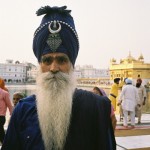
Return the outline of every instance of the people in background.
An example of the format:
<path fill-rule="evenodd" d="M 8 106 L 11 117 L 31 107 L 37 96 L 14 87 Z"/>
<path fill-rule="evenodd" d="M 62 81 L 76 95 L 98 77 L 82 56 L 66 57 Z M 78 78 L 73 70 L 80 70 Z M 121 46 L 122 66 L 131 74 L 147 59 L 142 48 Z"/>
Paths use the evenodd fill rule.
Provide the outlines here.
<path fill-rule="evenodd" d="M 4 126 L 6 119 L 6 112 L 8 107 L 10 114 L 10 115 L 12 114 L 13 108 L 12 104 L 10 100 L 9 94 L 5 88 L 4 87 L 4 81 L 1 77 L 0 80 L 0 141 L 2 144 L 5 136 Z"/>
<path fill-rule="evenodd" d="M 37 85 L 36 94 L 25 98 L 17 104 L 13 112 L 2 148 L 2 150 L 116 150 L 116 144 L 110 116 L 111 110 L 111 105 L 110 100 L 106 97 L 99 96 L 89 91 L 77 89 L 75 76 L 73 71 L 78 53 L 79 49 L 79 42 L 73 18 L 71 15 L 71 10 L 67 10 L 66 6 L 60 7 L 54 7 L 46 6 L 41 8 L 37 11 L 37 15 L 44 15 L 39 27 L 35 31 L 33 42 L 33 51 L 39 63 L 39 72 L 36 81 Z"/>
<path fill-rule="evenodd" d="M 122 79 L 124 78 L 122 76 L 120 79 L 119 86 L 119 90 L 120 92 L 118 93 L 121 93 L 123 86 L 126 85 L 126 82 L 125 82 L 127 78 Z M 119 105 L 119 111 L 120 117 L 120 121 L 123 121 L 123 112 L 122 105 Z M 118 95 L 118 97 L 119 97 L 119 96 Z"/>
<path fill-rule="evenodd" d="M 137 78 L 136 87 L 138 91 L 138 93 L 140 100 L 140 107 L 137 107 L 137 113 L 136 111 L 138 119 L 138 124 L 142 124 L 141 123 L 142 109 L 145 104 L 146 98 L 146 90 L 144 86 L 142 84 L 142 80 L 139 78 L 138 80 Z"/>
<path fill-rule="evenodd" d="M 111 101 L 112 106 L 113 105 L 114 110 L 116 110 L 116 99 L 118 95 L 119 85 L 120 78 L 115 78 L 114 81 L 113 86 L 112 84 L 110 91 L 109 98 Z"/>
<path fill-rule="evenodd" d="M 93 93 L 103 96 L 107 96 L 106 92 L 101 88 L 97 87 L 94 87 L 92 91 L 93 91 Z"/>
<path fill-rule="evenodd" d="M 111 104 L 111 114 L 110 115 L 112 123 L 113 128 L 115 131 L 117 120 L 115 115 L 113 106 Z M 101 96 L 107 96 L 105 92 L 102 88 L 96 87 L 94 87 L 92 91 L 94 91 L 92 92 Z"/>
<path fill-rule="evenodd" d="M 5 83 L 4 79 L 0 78 L 0 83 L 1 89 L 2 89 L 8 92 L 8 90 L 6 86 L 5 87 Z"/>
<path fill-rule="evenodd" d="M 21 98 L 22 100 L 25 96 L 23 93 L 19 92 L 15 92 L 13 95 L 13 103 L 15 107 Z"/>
<path fill-rule="evenodd" d="M 121 103 L 123 111 L 123 124 L 125 128 L 128 128 L 128 124 L 127 120 L 128 116 L 128 112 L 130 112 L 131 122 L 131 127 L 129 128 L 134 128 L 135 126 L 135 107 L 138 105 L 140 105 L 138 93 L 136 87 L 132 85 L 132 80 L 128 79 L 126 79 L 126 86 L 123 87 L 121 92 L 120 97 L 118 101 L 118 105 L 117 103 L 118 107 Z"/>

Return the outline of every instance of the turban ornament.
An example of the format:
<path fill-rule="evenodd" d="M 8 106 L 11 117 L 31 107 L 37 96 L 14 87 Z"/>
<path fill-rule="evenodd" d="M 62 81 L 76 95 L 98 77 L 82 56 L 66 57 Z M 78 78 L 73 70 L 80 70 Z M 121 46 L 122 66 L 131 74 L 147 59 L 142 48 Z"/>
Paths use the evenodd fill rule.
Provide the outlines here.
<path fill-rule="evenodd" d="M 52 51 L 55 52 L 56 52 L 57 48 L 61 45 L 62 41 L 60 37 L 59 32 L 61 29 L 61 25 L 58 21 L 58 23 L 55 21 L 53 22 L 51 22 L 48 27 L 49 31 L 51 34 L 49 34 L 47 41 L 47 43 Z M 57 23 L 58 24 L 58 28 L 57 25 Z"/>

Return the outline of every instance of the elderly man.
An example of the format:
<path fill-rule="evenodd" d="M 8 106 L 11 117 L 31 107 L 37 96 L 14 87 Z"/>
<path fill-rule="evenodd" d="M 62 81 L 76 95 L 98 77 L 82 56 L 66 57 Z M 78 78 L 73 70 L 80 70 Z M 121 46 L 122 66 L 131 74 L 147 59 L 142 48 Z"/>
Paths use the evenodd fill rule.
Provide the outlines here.
<path fill-rule="evenodd" d="M 17 105 L 13 113 L 2 149 L 3 150 L 80 150 L 116 150 L 116 145 L 113 130 L 110 117 L 111 109 L 111 105 L 109 101 L 106 97 L 101 97 L 90 92 L 82 90 L 76 89 L 76 82 L 73 73 L 73 69 L 79 48 L 79 43 L 72 16 L 70 14 L 71 10 L 66 10 L 66 6 L 62 7 L 53 7 L 47 6 L 37 10 L 37 15 L 45 14 L 39 27 L 34 34 L 33 47 L 34 53 L 38 60 L 40 65 L 37 80 L 37 93 L 20 101 Z"/>
<path fill-rule="evenodd" d="M 142 112 L 143 105 L 145 105 L 146 97 L 146 90 L 144 86 L 142 86 L 142 81 L 139 77 L 139 79 L 137 79 L 136 88 L 137 86 L 138 93 L 140 100 L 140 107 L 137 107 L 137 114 L 138 120 L 138 124 L 141 124 L 141 120 Z"/>

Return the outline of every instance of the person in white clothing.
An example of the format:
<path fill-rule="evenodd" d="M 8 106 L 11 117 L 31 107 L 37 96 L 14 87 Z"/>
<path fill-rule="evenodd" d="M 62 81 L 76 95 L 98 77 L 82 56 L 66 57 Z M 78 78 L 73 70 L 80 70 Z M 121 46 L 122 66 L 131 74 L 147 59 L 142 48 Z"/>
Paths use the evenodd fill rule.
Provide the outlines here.
<path fill-rule="evenodd" d="M 138 92 L 135 86 L 132 85 L 132 80 L 128 79 L 126 79 L 126 84 L 127 85 L 123 86 L 123 88 L 121 92 L 120 97 L 118 101 L 118 105 L 117 103 L 118 107 L 121 103 L 122 107 L 124 116 L 123 119 L 123 124 L 125 128 L 128 128 L 128 124 L 127 120 L 128 116 L 128 112 L 130 112 L 131 122 L 131 128 L 134 128 L 135 124 L 135 108 L 138 104 L 139 107 L 140 105 L 139 99 Z"/>
<path fill-rule="evenodd" d="M 140 100 L 140 107 L 137 107 L 137 114 L 136 112 L 138 119 L 138 124 L 141 124 L 141 120 L 142 112 L 143 105 L 145 105 L 146 97 L 146 90 L 144 86 L 142 86 L 142 80 L 141 79 L 137 79 L 136 88 L 137 88 Z"/>

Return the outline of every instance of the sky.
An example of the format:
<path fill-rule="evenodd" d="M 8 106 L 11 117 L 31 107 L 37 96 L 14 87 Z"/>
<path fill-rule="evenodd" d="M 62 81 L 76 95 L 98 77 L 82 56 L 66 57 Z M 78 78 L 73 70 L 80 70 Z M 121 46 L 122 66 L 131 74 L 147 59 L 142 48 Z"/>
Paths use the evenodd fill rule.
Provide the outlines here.
<path fill-rule="evenodd" d="M 110 59 L 115 58 L 119 64 L 120 59 L 125 58 L 131 53 L 134 58 L 138 58 L 142 54 L 146 63 L 150 63 L 150 0 L 11 0 L 6 0 L 2 1 L 1 0 L 0 11 L 0 63 L 4 63 L 6 59 L 12 59 L 15 61 L 26 62 L 30 62 L 36 65 L 38 64 L 36 59 L 33 53 L 32 46 L 33 36 L 34 32 L 39 25 L 41 20 L 42 16 L 37 17 L 35 13 L 40 7 L 48 5 L 53 6 L 62 6 L 66 5 L 68 9 L 72 10 L 71 13 L 74 19 L 78 36 L 79 36 L 80 48 L 76 64 L 81 66 L 86 65 L 92 65 L 96 68 L 109 68 Z"/>

